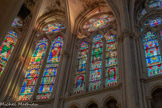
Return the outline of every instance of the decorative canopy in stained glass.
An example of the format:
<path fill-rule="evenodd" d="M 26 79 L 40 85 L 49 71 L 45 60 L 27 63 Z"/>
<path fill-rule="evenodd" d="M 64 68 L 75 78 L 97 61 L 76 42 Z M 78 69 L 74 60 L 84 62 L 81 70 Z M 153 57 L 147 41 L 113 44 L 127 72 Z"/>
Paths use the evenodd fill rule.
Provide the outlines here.
<path fill-rule="evenodd" d="M 65 29 L 65 27 L 63 23 L 51 23 L 53 24 L 49 24 L 43 28 L 43 31 L 48 34 L 52 33 L 56 33 L 61 31 L 61 30 Z"/>
<path fill-rule="evenodd" d="M 42 66 L 43 60 L 44 62 L 44 57 L 46 53 L 47 45 L 48 47 L 48 40 L 45 38 L 43 38 L 43 39 L 39 41 L 36 45 L 35 49 L 33 53 L 29 64 L 27 69 L 25 73 L 25 78 L 22 84 L 22 86 L 20 90 L 19 97 L 18 95 L 17 101 L 26 101 L 30 100 L 33 95 L 34 90 L 36 85 L 36 83 L 38 79 L 39 74 Z"/>
<path fill-rule="evenodd" d="M 150 20 L 146 21 L 144 25 L 153 27 L 154 26 L 160 25 L 162 23 L 162 19 L 159 17 L 158 17 L 154 19 L 148 19 Z"/>
<path fill-rule="evenodd" d="M 13 50 L 17 40 L 17 35 L 14 31 L 10 31 L 10 33 L 9 31 L 5 38 L 1 46 L 0 47 L 0 77 L 3 72 L 9 58 Z"/>
<path fill-rule="evenodd" d="M 49 53 L 46 65 L 46 69 L 45 67 L 43 75 L 41 81 L 41 82 L 39 86 L 38 93 L 36 98 L 39 99 L 49 99 L 52 94 L 55 83 L 55 81 L 58 69 L 61 56 L 62 49 L 63 45 L 63 38 L 62 36 L 58 36 L 58 38 L 57 36 L 53 42 L 52 41 L 51 49 Z"/>
<path fill-rule="evenodd" d="M 101 29 L 108 26 L 110 22 L 112 22 L 116 19 L 112 16 L 114 15 L 108 14 L 103 14 L 95 17 L 93 17 L 84 23 L 83 28 L 83 29 L 88 31 L 89 32 L 96 31 L 94 30 Z"/>
<path fill-rule="evenodd" d="M 12 25 L 13 26 L 11 27 L 22 26 L 22 20 L 21 22 L 20 18 L 16 17 L 13 22 Z"/>
<path fill-rule="evenodd" d="M 143 39 L 143 43 L 145 52 L 146 64 L 147 64 L 148 76 L 152 76 L 160 74 L 162 74 L 162 62 L 160 52 L 159 46 L 157 38 L 157 36 L 154 32 L 150 31 L 148 31 L 145 35 L 144 33 Z"/>
<path fill-rule="evenodd" d="M 80 44 L 80 48 L 78 52 L 77 67 L 77 69 L 75 75 L 74 90 L 74 94 L 77 94 L 83 92 L 83 91 L 85 88 L 86 71 L 87 61 L 88 56 L 87 58 L 88 54 L 88 44 L 87 42 L 83 42 Z"/>

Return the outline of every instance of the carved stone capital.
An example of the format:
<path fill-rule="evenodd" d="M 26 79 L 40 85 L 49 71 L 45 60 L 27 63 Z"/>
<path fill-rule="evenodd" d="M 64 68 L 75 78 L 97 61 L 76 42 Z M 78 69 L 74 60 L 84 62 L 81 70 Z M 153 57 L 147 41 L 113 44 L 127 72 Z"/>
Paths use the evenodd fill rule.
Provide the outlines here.
<path fill-rule="evenodd" d="M 123 41 L 125 37 L 129 37 L 131 39 L 137 39 L 138 37 L 138 35 L 136 33 L 126 29 L 124 30 L 123 31 L 119 37 L 117 39 L 118 43 L 119 42 Z"/>

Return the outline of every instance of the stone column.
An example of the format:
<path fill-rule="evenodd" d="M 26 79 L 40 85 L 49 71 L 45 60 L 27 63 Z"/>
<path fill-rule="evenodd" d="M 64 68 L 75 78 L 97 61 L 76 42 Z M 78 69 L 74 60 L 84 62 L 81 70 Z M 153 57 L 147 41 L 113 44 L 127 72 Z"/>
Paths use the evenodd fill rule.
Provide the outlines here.
<path fill-rule="evenodd" d="M 24 37 L 21 41 L 19 45 L 20 45 L 19 50 L 16 54 L 23 58 L 26 58 L 29 52 L 27 51 L 31 48 L 28 47 L 31 45 L 27 44 L 31 42 L 29 41 L 33 41 L 30 39 L 35 37 L 33 35 L 32 37 L 33 28 L 34 30 L 34 25 L 36 21 L 37 16 L 40 9 L 40 5 L 42 4 L 42 0 L 38 1 L 40 2 L 37 2 L 34 8 L 33 12 L 34 14 L 31 19 L 29 23 L 29 25 L 28 23 L 25 29 L 25 33 L 24 31 L 22 35 Z M 11 66 L 8 71 L 9 74 L 6 76 L 4 76 L 8 79 L 5 80 L 5 84 L 3 84 L 3 89 L 1 91 L 0 100 L 6 100 L 8 96 L 9 98 L 11 95 L 9 94 L 14 93 L 12 92 L 16 90 L 12 89 L 16 87 L 14 86 L 17 86 L 17 76 L 19 76 L 21 74 L 22 70 L 21 68 L 21 71 L 18 71 L 21 66 L 25 64 L 21 63 L 19 63 L 19 60 L 18 60 L 15 62 L 12 61 L 12 64 L 10 64 Z M 12 0 L 14 1 L 16 0 Z M 19 58 L 18 56 L 17 58 Z"/>
<path fill-rule="evenodd" d="M 103 45 L 102 49 L 103 47 L 102 56 L 102 68 L 101 81 L 101 87 L 99 88 L 103 88 L 101 89 L 105 88 L 106 85 L 105 84 L 106 68 L 106 40 L 103 36 L 102 41 L 103 41 Z M 104 60 L 104 58 L 105 58 L 105 59 Z"/>
<path fill-rule="evenodd" d="M 54 99 L 54 103 L 53 108 L 60 108 L 58 107 L 63 105 L 63 100 L 60 101 L 60 99 L 61 95 L 64 96 L 64 92 L 65 92 L 64 90 L 64 86 L 67 86 L 64 84 L 68 81 L 65 80 L 69 78 L 67 78 L 69 75 L 69 70 L 68 72 L 69 68 L 70 58 L 70 53 L 72 44 L 71 44 L 73 39 L 72 37 L 71 30 L 70 17 L 68 13 L 69 13 L 68 0 L 63 0 L 63 3 L 65 3 L 65 12 L 67 16 L 66 17 L 66 25 L 68 25 L 66 29 L 65 39 L 63 47 L 62 56 L 62 60 L 64 60 L 60 62 L 62 62 L 61 67 L 59 74 L 60 75 L 56 77 L 59 77 L 56 89 L 56 91 Z M 62 93 L 63 93 L 62 95 L 61 93 Z"/>
<path fill-rule="evenodd" d="M 8 31 L 11 26 L 12 23 L 14 19 L 17 15 L 24 1 L 25 0 L 1 0 L 0 3 L 0 17 L 1 15 L 0 20 L 0 44 L 2 43 L 4 39 L 6 34 L 7 34 Z"/>
<path fill-rule="evenodd" d="M 135 88 L 136 90 L 135 83 L 135 78 L 136 80 L 135 76 L 136 77 L 134 73 L 135 72 L 133 68 L 134 61 L 133 60 L 133 53 L 132 55 L 133 51 L 132 53 L 133 49 L 132 49 L 133 47 L 131 41 L 132 35 L 133 33 L 128 30 L 124 30 L 121 35 L 122 40 L 123 42 L 124 58 L 124 78 L 125 82 L 126 98 L 127 108 L 137 108 L 136 99 L 136 95 Z"/>

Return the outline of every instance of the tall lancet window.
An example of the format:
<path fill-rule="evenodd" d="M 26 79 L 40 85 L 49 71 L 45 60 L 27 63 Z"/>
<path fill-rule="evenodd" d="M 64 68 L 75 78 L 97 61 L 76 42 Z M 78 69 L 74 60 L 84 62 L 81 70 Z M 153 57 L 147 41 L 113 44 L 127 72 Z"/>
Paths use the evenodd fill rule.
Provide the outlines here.
<path fill-rule="evenodd" d="M 16 32 L 11 30 L 12 31 L 8 32 L 3 42 L 0 47 L 0 78 L 4 70 L 8 60 L 10 57 L 12 53 L 14 48 L 17 41 L 18 36 Z M 16 17 L 13 22 L 11 26 L 12 27 L 11 29 L 22 26 L 22 21 L 17 17 Z"/>
<path fill-rule="evenodd" d="M 84 89 L 85 91 L 85 85 L 86 71 L 87 63 L 88 49 L 88 43 L 86 42 L 82 42 L 80 45 L 79 51 L 78 54 L 77 64 L 77 68 L 75 76 L 74 90 L 74 94 L 81 93 Z"/>
<path fill-rule="evenodd" d="M 106 86 L 111 86 L 116 85 L 117 81 L 117 46 L 116 37 L 115 35 L 111 35 L 107 34 L 106 37 L 106 84 L 105 82 Z"/>
<path fill-rule="evenodd" d="M 22 86 L 17 100 L 20 101 L 25 101 L 30 100 L 33 94 L 36 84 L 38 78 L 42 65 L 48 44 L 48 40 L 45 38 L 44 38 L 40 40 L 36 45 L 35 49 L 33 53 L 29 64 L 25 73 L 25 78 L 22 84 Z"/>
<path fill-rule="evenodd" d="M 1 46 L 0 47 L 0 77 L 3 72 L 9 58 L 13 50 L 17 40 L 17 35 L 14 31 L 10 31 L 10 33 L 9 31 L 5 38 Z"/>
<path fill-rule="evenodd" d="M 63 37 L 61 36 L 57 36 L 59 37 L 56 37 L 52 43 L 50 51 L 48 57 L 45 69 L 44 70 L 44 71 L 41 81 L 38 91 L 37 99 L 49 99 L 52 94 L 55 83 L 55 81 L 57 73 L 60 60 L 63 44 Z"/>
<path fill-rule="evenodd" d="M 102 56 L 103 44 L 102 40 L 103 36 L 102 35 L 98 35 L 94 37 L 93 40 L 92 50 L 91 61 L 90 75 L 89 80 L 89 90 L 94 90 L 100 88 L 101 82 L 102 66 Z"/>
<path fill-rule="evenodd" d="M 162 49 L 161 49 L 162 33 L 161 27 L 162 23 L 162 17 L 160 13 L 162 8 L 162 0 L 149 0 L 144 3 L 145 10 L 145 14 L 142 15 L 144 16 L 139 17 L 138 22 L 141 28 L 140 32 L 142 32 L 142 37 L 144 52 L 145 56 L 146 64 L 148 75 L 149 77 L 154 76 L 158 76 L 156 75 L 162 74 L 162 65 L 161 54 L 160 52 Z M 139 11 L 139 15 L 143 13 L 144 12 Z M 142 5 L 141 7 L 143 7 Z"/>
<path fill-rule="evenodd" d="M 144 34 L 143 38 L 143 42 L 145 53 L 147 68 L 148 72 L 148 76 L 152 76 L 160 74 L 162 74 L 162 61 L 161 59 L 159 46 L 156 33 L 152 32 L 153 31 L 148 31 L 148 32 Z"/>

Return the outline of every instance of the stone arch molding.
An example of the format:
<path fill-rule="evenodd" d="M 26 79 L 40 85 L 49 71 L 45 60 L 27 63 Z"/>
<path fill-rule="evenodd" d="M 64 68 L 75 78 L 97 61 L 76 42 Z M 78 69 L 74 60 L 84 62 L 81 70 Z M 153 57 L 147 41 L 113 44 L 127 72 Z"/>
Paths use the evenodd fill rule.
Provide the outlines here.
<path fill-rule="evenodd" d="M 109 95 L 105 96 L 101 102 L 101 104 L 103 107 L 106 103 L 107 102 L 112 99 L 115 99 L 117 101 L 117 105 L 119 105 L 120 101 L 120 99 L 114 94 Z"/>
<path fill-rule="evenodd" d="M 76 34 L 80 33 L 84 35 L 90 34 L 89 37 L 91 34 L 91 33 L 82 29 L 82 27 L 81 27 L 83 24 L 84 23 L 89 19 L 92 17 L 96 16 L 94 15 L 93 15 L 89 17 L 88 18 L 88 14 L 92 12 L 94 10 L 102 6 L 103 7 L 109 8 L 108 9 L 108 11 L 104 11 L 106 12 L 96 14 L 96 15 L 100 15 L 106 13 L 111 14 L 112 12 L 113 17 L 114 15 L 115 20 L 116 21 L 112 22 L 109 23 L 113 23 L 107 26 L 109 27 L 102 28 L 97 30 L 98 31 L 102 29 L 103 32 L 105 28 L 107 32 L 107 30 L 109 30 L 110 25 L 112 25 L 114 28 L 114 24 L 117 26 L 115 27 L 120 27 L 118 26 L 119 24 L 119 15 L 115 15 L 119 13 L 116 11 L 114 10 L 116 9 L 110 9 L 114 6 L 110 6 L 114 4 L 110 3 L 111 4 L 106 3 L 108 4 L 100 4 L 99 6 L 95 7 L 92 9 L 91 8 L 83 11 L 81 16 L 79 16 L 77 17 L 75 22 L 77 23 L 73 26 L 75 26 L 74 29 L 75 27 L 74 32 L 74 34 Z M 87 18 L 85 17 L 82 16 L 87 16 Z M 92 33 L 94 32 L 96 31 L 92 31 Z"/>
<path fill-rule="evenodd" d="M 162 83 L 156 83 L 158 84 L 153 85 L 150 87 L 149 88 L 146 93 L 147 98 L 148 97 L 152 97 L 152 94 L 156 89 L 161 88 L 162 88 Z"/>
<path fill-rule="evenodd" d="M 89 105 L 93 103 L 97 104 L 99 108 L 100 106 L 100 104 L 98 100 L 93 98 L 90 98 L 88 101 L 83 104 L 82 108 L 87 108 L 88 106 Z"/>
<path fill-rule="evenodd" d="M 73 108 L 74 106 L 78 108 L 82 108 L 81 107 L 78 103 L 74 102 L 75 103 L 71 103 L 68 107 L 69 108 Z"/>

